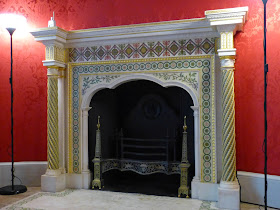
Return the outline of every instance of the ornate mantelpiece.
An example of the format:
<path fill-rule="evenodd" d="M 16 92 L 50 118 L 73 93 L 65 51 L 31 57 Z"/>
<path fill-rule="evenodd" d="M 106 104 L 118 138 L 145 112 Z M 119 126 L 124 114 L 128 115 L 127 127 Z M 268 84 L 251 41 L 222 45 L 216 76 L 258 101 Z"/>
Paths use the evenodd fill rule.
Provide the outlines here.
<path fill-rule="evenodd" d="M 235 152 L 234 91 L 233 71 L 236 52 L 233 43 L 233 39 L 236 32 L 242 29 L 247 17 L 248 7 L 206 11 L 204 18 L 162 22 L 72 31 L 66 31 L 58 27 L 52 27 L 40 29 L 31 32 L 37 41 L 42 42 L 46 47 L 46 59 L 42 62 L 48 69 L 48 170 L 42 177 L 42 191 L 59 191 L 68 187 L 88 189 L 92 180 L 88 165 L 88 116 L 89 106 L 92 96 L 102 88 L 114 88 L 125 82 L 142 79 L 156 82 L 164 87 L 177 86 L 186 90 L 193 100 L 195 145 L 195 176 L 192 182 L 192 197 L 201 199 L 218 200 L 221 208 L 239 209 L 239 186 L 236 180 Z"/>

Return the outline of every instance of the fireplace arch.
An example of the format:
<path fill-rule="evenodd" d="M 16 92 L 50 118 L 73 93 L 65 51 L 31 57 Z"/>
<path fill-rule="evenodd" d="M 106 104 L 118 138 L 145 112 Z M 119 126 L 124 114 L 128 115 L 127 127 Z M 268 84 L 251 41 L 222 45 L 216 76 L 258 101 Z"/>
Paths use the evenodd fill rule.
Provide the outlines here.
<path fill-rule="evenodd" d="M 81 108 L 80 107 L 82 113 L 81 118 L 81 128 L 82 132 L 81 137 L 82 143 L 81 141 L 82 149 L 81 153 L 82 155 L 82 173 L 89 173 L 88 146 L 88 111 L 93 107 L 89 107 L 92 97 L 99 91 L 106 88 L 111 89 L 116 89 L 119 85 L 133 81 L 142 80 L 150 81 L 155 83 L 163 87 L 177 87 L 181 88 L 187 92 L 190 96 L 193 102 L 194 106 L 190 107 L 194 110 L 194 142 L 195 164 L 195 175 L 194 179 L 199 179 L 200 163 L 201 162 L 199 154 L 200 150 L 199 145 L 200 145 L 199 140 L 199 133 L 200 128 L 199 119 L 199 108 L 198 103 L 199 99 L 196 92 L 194 91 L 192 87 L 186 84 L 177 81 L 165 82 L 159 79 L 152 75 L 134 74 L 129 75 L 125 75 L 118 79 L 113 82 L 104 84 L 99 84 L 95 85 L 87 90 L 82 99 Z"/>
<path fill-rule="evenodd" d="M 193 101 L 195 107 L 199 105 L 198 101 L 198 97 L 196 93 L 193 89 L 193 88 L 185 84 L 183 84 L 177 81 L 165 82 L 151 75 L 135 74 L 131 74 L 133 75 L 127 75 L 122 77 L 111 83 L 103 84 L 101 84 L 91 87 L 83 97 L 82 102 L 82 106 L 81 104 L 82 109 L 89 107 L 90 102 L 94 94 L 100 90 L 105 88 L 114 89 L 120 85 L 131 81 L 142 80 L 146 80 L 154 82 L 162 86 L 163 87 L 170 87 L 174 86 L 175 87 L 179 87 L 183 89 L 189 93 Z"/>

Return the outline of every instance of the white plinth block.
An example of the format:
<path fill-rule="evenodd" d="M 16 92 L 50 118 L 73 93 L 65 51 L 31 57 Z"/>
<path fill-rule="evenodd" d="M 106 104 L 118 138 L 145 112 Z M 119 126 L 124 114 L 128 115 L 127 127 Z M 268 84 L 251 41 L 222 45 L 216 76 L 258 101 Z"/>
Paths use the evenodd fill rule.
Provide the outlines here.
<path fill-rule="evenodd" d="M 41 190 L 47 192 L 58 192 L 62 191 L 66 189 L 66 179 L 65 174 L 54 175 L 50 175 L 46 174 L 41 176 Z"/>
<path fill-rule="evenodd" d="M 220 185 L 218 189 L 218 207 L 224 209 L 240 210 L 240 188 L 238 182 L 227 182 L 221 181 Z"/>

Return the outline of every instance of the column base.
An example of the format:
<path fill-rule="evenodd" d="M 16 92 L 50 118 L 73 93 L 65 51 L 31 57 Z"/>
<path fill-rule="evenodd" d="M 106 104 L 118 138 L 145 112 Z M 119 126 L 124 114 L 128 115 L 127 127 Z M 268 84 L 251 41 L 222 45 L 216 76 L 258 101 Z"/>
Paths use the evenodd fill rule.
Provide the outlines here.
<path fill-rule="evenodd" d="M 66 179 L 65 174 L 61 174 L 61 170 L 50 170 L 48 169 L 46 173 L 47 174 L 42 175 L 41 178 L 41 190 L 45 192 L 59 192 L 65 190 L 66 186 Z"/>
<path fill-rule="evenodd" d="M 224 209 L 240 210 L 240 187 L 237 181 L 231 182 L 229 182 L 221 181 L 220 185 L 218 188 L 218 207 Z"/>
<path fill-rule="evenodd" d="M 83 171 L 82 174 L 82 181 L 83 179 L 82 188 L 85 189 L 90 189 L 92 178 L 92 174 L 89 170 L 87 171 Z"/>
<path fill-rule="evenodd" d="M 191 198 L 196 199 L 200 198 L 199 197 L 199 186 L 200 182 L 199 178 L 195 177 L 192 179 L 191 186 Z"/>
<path fill-rule="evenodd" d="M 196 199 L 208 201 L 218 201 L 218 184 L 214 183 L 209 183 L 201 182 L 199 178 L 195 177 L 194 177 L 191 183 L 191 188 L 192 186 L 191 193 L 191 198 Z"/>

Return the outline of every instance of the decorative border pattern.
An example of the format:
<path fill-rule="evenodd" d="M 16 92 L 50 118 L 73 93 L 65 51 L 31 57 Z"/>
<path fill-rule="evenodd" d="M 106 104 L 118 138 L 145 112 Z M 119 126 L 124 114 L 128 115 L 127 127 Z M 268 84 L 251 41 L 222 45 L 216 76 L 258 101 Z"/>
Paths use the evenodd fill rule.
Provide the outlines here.
<path fill-rule="evenodd" d="M 143 163 L 143 161 L 126 160 L 114 159 L 107 159 L 102 161 L 102 173 L 115 169 L 122 171 L 133 171 L 139 174 L 143 175 L 147 175 L 155 173 L 174 174 L 180 174 L 180 166 L 181 162 L 169 162 L 169 163 L 162 161 L 147 162 Z M 190 164 L 188 164 L 189 168 Z"/>
<path fill-rule="evenodd" d="M 48 192 L 42 192 L 36 193 L 36 194 L 23 199 L 5 208 L 7 210 L 25 209 L 27 208 L 21 207 L 21 206 L 30 202 L 36 199 L 44 196 L 59 197 L 64 197 L 70 194 L 75 191 L 72 189 L 67 189 L 61 192 L 54 193 Z"/>
<path fill-rule="evenodd" d="M 191 55 L 202 55 L 213 54 L 215 50 L 215 38 L 204 38 L 206 39 L 198 38 L 194 39 L 174 41 L 166 41 L 150 42 L 127 44 L 109 45 L 101 46 L 97 46 L 74 48 L 69 48 L 69 62 L 82 62 L 99 61 L 108 60 L 131 59 L 131 58 L 138 59 L 142 58 L 165 57 L 171 57 Z"/>
<path fill-rule="evenodd" d="M 154 62 L 132 63 L 104 65 L 100 65 L 85 67 L 80 74 L 86 74 L 82 78 L 82 95 L 84 95 L 89 88 L 93 85 L 104 82 L 108 83 L 117 78 L 119 78 L 119 75 L 111 75 L 111 73 L 130 72 L 137 72 L 146 73 L 151 72 L 156 77 L 162 80 L 168 81 L 180 81 L 189 84 L 198 94 L 198 86 L 199 86 L 198 82 L 199 78 L 197 70 L 203 67 L 203 60 L 196 60 L 198 61 L 190 60 L 186 60 L 184 61 L 170 61 Z M 171 72 L 165 72 L 172 70 L 182 70 L 189 69 L 193 69 L 193 71 L 183 72 L 179 74 L 173 71 Z M 98 74 L 99 75 L 93 75 L 93 73 Z M 102 76 L 100 73 L 103 73 Z"/>
<path fill-rule="evenodd" d="M 46 196 L 60 198 L 70 195 L 71 193 L 79 191 L 80 190 L 73 190 L 67 189 L 67 190 L 60 192 L 55 193 L 45 192 L 40 192 L 23 199 L 10 205 L 3 208 L 3 209 L 8 210 L 12 210 L 27 209 L 38 210 L 34 208 L 26 208 L 22 206 L 29 203 L 33 201 L 44 196 Z M 198 201 L 201 202 L 199 209 L 200 210 L 212 210 L 219 209 L 213 206 L 215 206 L 215 202 L 207 201 Z M 168 200 L 175 199 L 171 197 L 170 197 L 166 197 L 163 199 Z M 159 196 L 153 196 L 153 200 L 158 200 L 156 199 L 161 197 Z M 109 194 L 115 192 L 108 192 Z"/>
<path fill-rule="evenodd" d="M 85 63 L 69 64 L 69 89 L 70 103 L 69 108 L 70 112 L 69 129 L 70 133 L 69 152 L 70 157 L 69 172 L 80 173 L 80 144 L 79 140 L 80 132 L 80 115 L 79 111 L 82 97 L 91 86 L 102 83 L 109 83 L 114 79 L 121 77 L 121 75 L 126 75 L 134 73 L 150 73 L 154 76 L 166 80 L 179 81 L 189 86 L 193 89 L 199 91 L 198 95 L 201 97 L 199 102 L 201 106 L 200 111 L 201 127 L 200 125 L 201 139 L 201 146 L 202 150 L 201 159 L 201 177 L 203 182 L 215 182 L 215 156 L 213 152 L 215 149 L 215 131 L 214 92 L 214 56 L 189 56 L 185 57 L 148 59 L 97 62 L 93 63 Z M 180 75 L 186 74 L 190 75 L 194 74 L 193 70 L 199 70 L 201 73 L 201 82 L 193 81 L 194 86 L 186 79 Z M 133 64 L 140 68 L 133 68 Z M 148 71 L 146 66 L 150 67 Z M 130 70 L 130 65 L 132 66 Z"/>

